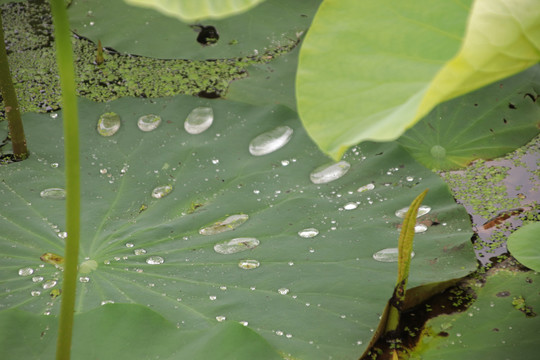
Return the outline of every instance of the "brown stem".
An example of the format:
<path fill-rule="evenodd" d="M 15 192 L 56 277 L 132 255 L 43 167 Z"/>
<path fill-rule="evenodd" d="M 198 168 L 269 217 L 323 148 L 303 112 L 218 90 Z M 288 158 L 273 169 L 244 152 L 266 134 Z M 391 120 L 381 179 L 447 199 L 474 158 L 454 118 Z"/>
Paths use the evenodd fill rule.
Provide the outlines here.
<path fill-rule="evenodd" d="M 2 20 L 2 13 L 0 8 L 0 90 L 4 101 L 5 111 L 9 126 L 9 132 L 11 139 L 14 156 L 14 160 L 22 160 L 28 158 L 28 151 L 22 122 L 17 99 L 15 89 L 11 78 L 5 44 Z"/>

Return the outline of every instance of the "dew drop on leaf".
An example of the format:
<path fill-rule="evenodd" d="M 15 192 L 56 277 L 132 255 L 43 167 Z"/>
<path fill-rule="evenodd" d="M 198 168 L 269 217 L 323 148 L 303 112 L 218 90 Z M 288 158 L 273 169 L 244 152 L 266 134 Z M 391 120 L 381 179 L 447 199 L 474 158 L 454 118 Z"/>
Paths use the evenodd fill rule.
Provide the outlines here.
<path fill-rule="evenodd" d="M 249 151 L 252 155 L 256 156 L 260 156 L 268 154 L 273 152 L 281 148 L 287 144 L 291 138 L 293 133 L 293 129 L 287 126 L 279 126 L 274 129 L 259 135 L 252 140 L 249 145 Z"/>
<path fill-rule="evenodd" d="M 375 185 L 371 183 L 366 185 L 360 187 L 360 188 L 357 189 L 357 192 L 363 192 L 367 191 L 372 190 L 375 188 Z"/>
<path fill-rule="evenodd" d="M 169 194 L 172 190 L 173 189 L 171 185 L 165 185 L 163 186 L 159 186 L 153 189 L 152 192 L 152 197 L 158 199 L 162 198 Z"/>
<path fill-rule="evenodd" d="M 148 114 L 150 115 L 145 115 L 140 117 L 138 120 L 137 125 L 139 129 L 145 132 L 149 132 L 156 129 L 160 124 L 162 120 L 160 116 L 152 114 Z"/>
<path fill-rule="evenodd" d="M 91 272 L 97 269 L 98 268 L 98 264 L 95 260 L 89 259 L 91 260 L 86 260 L 81 263 L 79 267 L 79 272 L 83 274 L 86 274 Z"/>
<path fill-rule="evenodd" d="M 187 132 L 191 134 L 200 134 L 206 130 L 212 125 L 214 117 L 213 110 L 211 107 L 198 107 L 193 109 L 186 119 L 184 123 L 184 127 Z"/>
<path fill-rule="evenodd" d="M 81 277 L 79 277 L 79 281 L 82 283 L 88 283 L 90 280 L 90 278 L 85 276 Z"/>
<path fill-rule="evenodd" d="M 244 326 L 248 326 L 249 325 L 248 321 L 240 321 L 238 322 Z"/>
<path fill-rule="evenodd" d="M 34 272 L 33 268 L 29 267 L 25 268 L 22 268 L 18 270 L 18 275 L 21 276 L 28 276 L 33 274 Z"/>
<path fill-rule="evenodd" d="M 214 246 L 214 250 L 218 253 L 223 254 L 231 254 L 240 252 L 252 249 L 256 247 L 260 244 L 259 240 L 255 238 L 234 238 L 234 239 L 220 243 L 219 243 Z"/>
<path fill-rule="evenodd" d="M 373 258 L 377 261 L 384 262 L 397 262 L 398 260 L 398 248 L 387 248 L 382 250 L 381 250 L 373 254 Z M 411 253 L 411 258 L 414 257 L 414 252 Z"/>
<path fill-rule="evenodd" d="M 216 316 L 216 320 L 219 322 L 222 322 L 226 320 L 226 317 L 224 316 Z"/>
<path fill-rule="evenodd" d="M 115 134 L 119 130 L 121 123 L 120 118 L 117 113 L 112 112 L 108 112 L 101 115 L 98 121 L 97 126 L 97 130 L 100 135 L 105 136 L 111 136 Z"/>
<path fill-rule="evenodd" d="M 40 291 L 34 290 L 35 291 L 31 291 L 31 296 L 36 297 L 34 296 L 38 296 L 42 293 Z"/>
<path fill-rule="evenodd" d="M 229 216 L 222 221 L 218 221 L 211 225 L 200 229 L 199 232 L 202 235 L 212 235 L 236 229 L 238 227 L 248 220 L 249 216 L 246 214 L 237 214 Z"/>
<path fill-rule="evenodd" d="M 43 289 L 49 289 L 54 287 L 55 285 L 56 287 L 57 281 L 55 280 L 46 280 L 42 285 Z"/>
<path fill-rule="evenodd" d="M 358 206 L 359 205 L 354 202 L 350 202 L 346 204 L 345 204 L 343 208 L 346 210 L 353 210 L 357 208 Z"/>
<path fill-rule="evenodd" d="M 315 184 L 322 184 L 337 180 L 346 174 L 350 168 L 350 164 L 345 161 L 341 161 L 337 163 L 328 164 L 321 166 L 315 169 L 310 175 L 310 180 Z"/>
<path fill-rule="evenodd" d="M 164 263 L 164 259 L 162 257 L 158 256 L 151 256 L 146 259 L 146 263 L 152 265 L 157 265 L 162 264 Z"/>
<path fill-rule="evenodd" d="M 316 228 L 307 228 L 298 232 L 298 234 L 300 237 L 307 238 L 311 238 L 316 236 L 320 233 L 319 232 Z"/>
<path fill-rule="evenodd" d="M 431 211 L 431 207 L 429 206 L 423 205 L 418 208 L 417 217 L 417 218 L 422 216 L 425 215 Z M 400 218 L 405 218 L 405 216 L 409 208 L 410 207 L 406 207 L 401 209 L 400 209 L 395 212 L 395 215 Z"/>
<path fill-rule="evenodd" d="M 246 270 L 258 268 L 260 266 L 260 262 L 256 260 L 241 260 L 238 264 L 239 267 Z"/>
<path fill-rule="evenodd" d="M 102 300 L 100 304 L 103 305 L 110 304 L 114 304 L 114 301 L 112 300 L 104 300 L 103 302 Z"/>
<path fill-rule="evenodd" d="M 445 159 L 446 157 L 446 149 L 443 147 L 439 145 L 434 145 L 430 150 L 431 155 L 437 160 L 441 161 Z"/>
<path fill-rule="evenodd" d="M 42 281 L 43 281 L 44 277 L 43 279 L 43 276 L 34 276 L 33 278 L 32 276 L 32 280 L 34 283 L 38 283 Z"/>
<path fill-rule="evenodd" d="M 144 249 L 135 249 L 134 252 L 135 255 L 141 255 L 146 254 L 146 250 Z"/>
<path fill-rule="evenodd" d="M 40 196 L 45 199 L 56 199 L 60 200 L 65 199 L 66 195 L 66 191 L 64 189 L 60 188 L 48 188 L 40 192 Z"/>
<path fill-rule="evenodd" d="M 288 294 L 290 290 L 287 288 L 280 288 L 279 290 L 278 288 L 278 293 L 282 295 L 286 295 Z"/>
<path fill-rule="evenodd" d="M 422 233 L 426 231 L 427 231 L 428 227 L 424 224 L 417 224 L 416 226 L 415 224 L 414 231 L 416 233 Z"/>

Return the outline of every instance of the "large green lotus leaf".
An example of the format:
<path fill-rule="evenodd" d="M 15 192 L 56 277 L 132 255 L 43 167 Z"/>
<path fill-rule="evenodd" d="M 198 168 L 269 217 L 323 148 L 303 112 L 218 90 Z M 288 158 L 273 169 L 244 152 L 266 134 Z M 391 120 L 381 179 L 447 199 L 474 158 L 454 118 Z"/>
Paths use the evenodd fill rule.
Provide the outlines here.
<path fill-rule="evenodd" d="M 187 331 L 166 320 L 162 316 L 142 305 L 128 304 L 108 304 L 85 313 L 75 315 L 72 359 L 148 359 L 152 358 L 169 359 L 209 359 L 213 355 L 219 354 L 219 359 L 234 359 L 254 357 L 265 359 L 282 359 L 275 350 L 262 338 L 250 329 L 236 322 L 227 322 L 213 326 L 207 330 Z M 18 359 L 54 359 L 58 324 L 58 318 L 35 314 L 15 309 L 0 312 L 0 346 L 3 360 Z M 182 350 L 178 350 L 180 344 Z"/>
<path fill-rule="evenodd" d="M 321 0 L 296 1 L 278 0 L 267 0 L 246 13 L 219 20 L 205 21 L 202 25 L 215 27 L 219 35 L 219 40 L 211 46 L 204 46 L 197 42 L 198 32 L 189 25 L 178 20 L 153 11 L 128 5 L 122 1 L 92 0 L 74 2 L 69 9 L 69 15 L 72 28 L 78 34 L 85 36 L 96 43 L 99 39 L 103 45 L 121 52 L 163 59 L 211 59 L 234 58 L 261 54 L 268 49 L 287 48 L 294 45 L 300 32 L 306 31 Z M 199 7 L 200 2 L 192 2 Z"/>
<path fill-rule="evenodd" d="M 425 187 L 431 189 L 424 203 L 433 209 L 421 219 L 429 229 L 416 235 L 410 287 L 464 276 L 475 268 L 476 262 L 472 248 L 469 216 L 462 207 L 455 203 L 442 179 L 416 162 L 396 143 L 367 143 L 350 151 L 344 158 L 352 166 L 344 176 L 329 183 L 311 183 L 310 172 L 329 161 L 308 138 L 295 113 L 283 106 L 258 107 L 226 101 L 209 101 L 185 96 L 156 100 L 126 98 L 103 104 L 80 100 L 81 127 L 82 217 L 80 281 L 76 312 L 85 312 L 108 302 L 144 304 L 184 329 L 205 330 L 220 321 L 244 322 L 282 352 L 305 359 L 352 358 L 362 353 L 379 321 L 379 316 L 395 285 L 397 263 L 374 261 L 373 254 L 383 249 L 397 247 L 400 220 L 394 212 L 408 205 Z M 27 161 L 0 167 L 0 195 L 3 202 L 0 212 L 0 274 L 2 307 L 56 315 L 60 298 L 51 299 L 63 272 L 39 259 L 45 252 L 63 254 L 64 201 L 39 196 L 44 189 L 62 187 L 64 179 L 61 114 L 55 118 L 45 114 L 26 114 L 25 128 L 32 155 Z M 265 155 L 253 156 L 248 149 L 254 137 L 282 125 L 294 130 L 291 140 L 281 149 Z M 190 135 L 184 129 L 184 118 L 199 105 L 210 105 L 214 110 L 215 123 L 202 134 Z M 113 111 L 122 118 L 122 126 L 115 135 L 106 138 L 97 133 L 96 124 L 100 114 Z M 233 214 L 250 218 L 243 224 L 217 226 L 221 230 L 232 230 L 206 236 L 199 231 Z M 213 246 L 237 238 L 255 238 L 261 242 L 256 248 L 249 240 L 239 240 L 241 252 L 226 255 L 215 251 Z M 139 116 L 158 113 L 164 120 L 156 130 L 142 133 L 136 125 Z M 172 185 L 172 191 L 160 199 L 151 195 L 155 187 Z M 299 231 L 314 227 L 319 235 L 309 238 L 300 237 Z M 245 260 L 256 260 L 261 266 L 247 270 L 239 266 Z M 373 190 L 356 191 L 369 183 Z"/>
<path fill-rule="evenodd" d="M 395 139 L 439 103 L 525 69 L 538 62 L 540 51 L 539 13 L 536 0 L 499 0 L 492 6 L 493 1 L 479 0 L 471 7 L 472 1 L 450 2 L 441 0 L 436 2 L 425 0 L 412 3 L 395 0 L 369 1 L 325 1 L 319 9 L 301 49 L 297 79 L 297 93 L 299 114 L 309 134 L 324 152 L 338 160 L 348 147 L 366 140 L 388 141 Z"/>
<path fill-rule="evenodd" d="M 540 105 L 537 101 L 540 78 L 540 67 L 538 65 L 519 74 L 490 85 L 471 93 L 438 105 L 433 111 L 399 138 L 398 142 L 406 148 L 416 159 L 429 168 L 437 170 L 447 170 L 460 168 L 479 158 L 494 158 L 505 154 L 523 145 L 537 135 L 540 124 Z"/>
<path fill-rule="evenodd" d="M 512 358 L 531 360 L 538 358 L 538 332 L 540 328 L 540 317 L 535 315 L 540 308 L 540 296 L 538 296 L 538 284 L 540 277 L 539 273 L 502 271 L 488 277 L 486 285 L 477 290 L 477 299 L 467 311 L 451 315 L 445 315 L 429 320 L 418 348 L 411 355 L 411 359 L 432 360 L 485 359 L 502 360 Z"/>
<path fill-rule="evenodd" d="M 507 246 L 512 255 L 521 263 L 531 269 L 536 271 L 540 271 L 540 222 L 537 222 L 528 224 L 511 234 L 507 242 Z"/>
<path fill-rule="evenodd" d="M 242 13 L 259 4 L 265 0 L 232 0 L 228 1 L 218 0 L 204 0 L 195 2 L 188 0 L 124 0 L 125 2 L 136 6 L 152 8 L 161 12 L 164 14 L 175 17 L 186 22 L 194 22 L 209 19 L 217 19 Z"/>

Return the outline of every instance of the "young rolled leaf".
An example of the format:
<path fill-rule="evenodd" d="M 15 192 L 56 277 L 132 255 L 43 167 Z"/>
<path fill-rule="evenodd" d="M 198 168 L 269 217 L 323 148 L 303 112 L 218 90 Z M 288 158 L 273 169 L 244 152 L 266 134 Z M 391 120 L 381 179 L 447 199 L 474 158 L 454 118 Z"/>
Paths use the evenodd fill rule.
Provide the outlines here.
<path fill-rule="evenodd" d="M 540 20 L 537 0 L 485 0 L 456 2 L 423 0 L 410 3 L 397 0 L 373 1 L 344 0 L 323 2 L 301 48 L 297 78 L 297 93 L 299 114 L 309 134 L 323 151 L 338 160 L 347 148 L 365 140 L 389 141 L 395 139 L 425 115 L 437 104 L 528 68 L 540 60 L 540 32 L 537 25 Z"/>

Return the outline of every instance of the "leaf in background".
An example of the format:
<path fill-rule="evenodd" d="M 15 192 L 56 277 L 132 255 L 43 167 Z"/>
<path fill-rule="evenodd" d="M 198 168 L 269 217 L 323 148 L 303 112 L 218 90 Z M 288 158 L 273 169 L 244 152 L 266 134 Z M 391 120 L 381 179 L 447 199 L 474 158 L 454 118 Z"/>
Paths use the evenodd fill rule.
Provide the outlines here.
<path fill-rule="evenodd" d="M 186 22 L 194 22 L 209 19 L 217 19 L 239 14 L 244 12 L 264 1 L 265 0 L 236 0 L 232 1 L 214 0 L 200 0 L 195 2 L 190 0 L 123 0 L 127 3 L 136 6 L 154 9 L 166 15 L 174 17 Z"/>
<path fill-rule="evenodd" d="M 507 244 L 508 250 L 521 264 L 535 271 L 540 271 L 540 222 L 535 222 L 526 225 L 517 230 L 508 237 Z"/>
<path fill-rule="evenodd" d="M 487 359 L 500 360 L 516 357 L 522 359 L 536 359 L 538 355 L 538 339 L 536 335 L 540 326 L 540 316 L 526 315 L 527 307 L 537 313 L 540 308 L 540 298 L 538 294 L 538 284 L 540 277 L 537 273 L 529 272 L 511 272 L 503 270 L 488 276 L 486 285 L 477 290 L 477 301 L 465 312 L 439 316 L 428 321 L 420 342 L 415 351 L 410 354 L 410 359 L 435 360 Z"/>
<path fill-rule="evenodd" d="M 199 34 L 191 26 L 176 19 L 145 9 L 131 6 L 121 1 L 93 0 L 74 3 L 69 9 L 70 21 L 74 32 L 95 42 L 99 39 L 105 47 L 112 48 L 119 52 L 164 59 L 222 59 L 261 55 L 267 50 L 292 47 L 298 40 L 298 33 L 306 31 L 321 0 L 288 1 L 284 0 L 271 0 L 265 1 L 248 12 L 224 19 L 208 20 L 201 23 L 192 20 L 193 25 L 213 26 L 219 35 L 219 40 L 212 46 L 202 46 L 197 40 Z M 199 6 L 201 2 L 197 1 L 192 3 Z"/>
<path fill-rule="evenodd" d="M 79 295 L 76 305 L 77 313 L 96 309 L 103 303 L 134 303 L 148 306 L 179 327 L 192 331 L 208 329 L 221 321 L 246 322 L 280 352 L 307 359 L 352 358 L 361 354 L 379 321 L 379 313 L 395 283 L 397 265 L 393 254 L 381 258 L 380 250 L 397 247 L 398 227 L 402 220 L 394 212 L 408 205 L 420 189 L 431 188 L 424 203 L 432 208 L 423 218 L 438 223 L 417 234 L 409 281 L 410 287 L 464 276 L 476 268 L 476 261 L 472 248 L 469 217 L 462 207 L 456 204 L 443 181 L 411 158 L 397 143 L 366 143 L 344 156 L 351 169 L 342 177 L 326 183 L 312 172 L 328 161 L 305 134 L 295 112 L 281 106 L 257 107 L 226 101 L 212 101 L 180 96 L 161 99 L 126 98 L 102 104 L 80 99 L 81 127 L 83 214 Z M 63 273 L 53 265 L 41 262 L 40 257 L 45 251 L 62 255 L 64 232 L 64 200 L 39 196 L 44 189 L 63 188 L 63 169 L 60 114 L 56 119 L 46 114 L 26 114 L 25 121 L 27 137 L 32 146 L 32 156 L 26 161 L 0 167 L 0 196 L 3 202 L 0 212 L 0 300 L 4 309 L 15 308 L 39 314 L 56 314 L 59 298 L 51 299 L 50 292 L 57 289 Z M 275 129 L 294 130 L 291 138 L 280 150 L 254 157 L 249 150 L 252 139 Z M 214 117 L 211 127 L 196 136 L 186 132 L 183 120 L 198 106 L 212 106 Z M 99 116 L 115 111 L 120 117 L 120 127 L 113 136 L 103 137 L 95 130 Z M 144 132 L 137 127 L 138 118 L 150 114 L 160 115 L 162 122 L 154 131 Z M 251 152 L 261 154 L 261 147 L 251 146 Z"/>
<path fill-rule="evenodd" d="M 408 150 L 417 160 L 430 169 L 439 170 L 449 170 L 464 167 L 477 158 L 491 159 L 505 154 L 525 144 L 538 134 L 540 123 L 540 105 L 537 92 L 540 84 L 540 66 L 538 65 L 517 75 L 487 86 L 474 92 L 438 105 L 435 109 L 399 138 L 398 142 Z"/>
<path fill-rule="evenodd" d="M 472 1 L 455 2 L 418 0 L 413 3 L 391 0 L 375 2 L 348 0 L 324 2 L 316 15 L 301 49 L 297 79 L 297 93 L 299 114 L 309 134 L 324 152 L 338 160 L 348 147 L 366 140 L 386 141 L 396 139 L 438 103 L 525 69 L 535 64 L 539 58 L 540 34 L 535 26 L 540 20 L 540 13 L 533 7 L 538 5 L 534 0 L 502 0 L 492 7 L 490 1 L 478 0 L 470 10 Z"/>
<path fill-rule="evenodd" d="M 72 354 L 73 359 L 148 359 L 152 358 L 169 359 L 210 359 L 212 354 L 220 359 L 246 359 L 256 357 L 263 359 L 282 359 L 275 350 L 262 338 L 249 328 L 233 321 L 215 325 L 206 330 L 188 331 L 176 326 L 145 306 L 132 304 L 110 304 L 75 316 L 75 321 Z M 54 357 L 56 333 L 58 325 L 55 317 L 34 314 L 13 309 L 0 312 L 0 347 L 3 351 L 3 360 L 20 359 L 49 359 Z"/>

